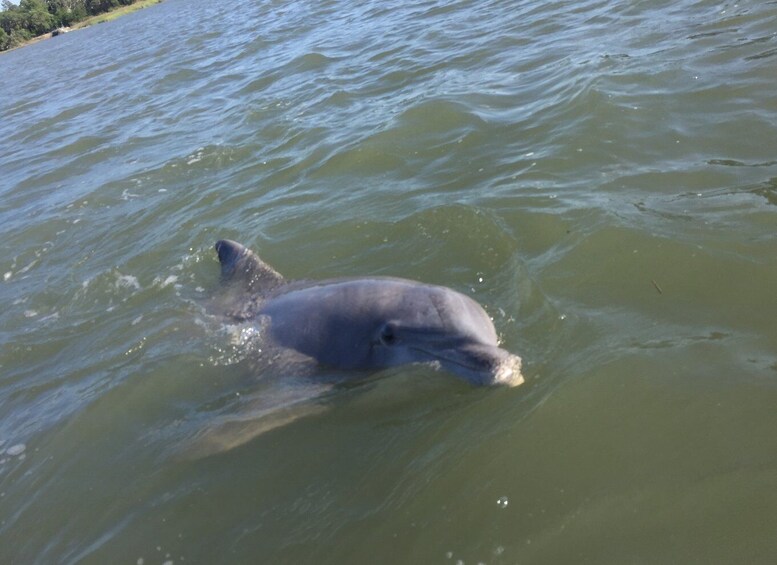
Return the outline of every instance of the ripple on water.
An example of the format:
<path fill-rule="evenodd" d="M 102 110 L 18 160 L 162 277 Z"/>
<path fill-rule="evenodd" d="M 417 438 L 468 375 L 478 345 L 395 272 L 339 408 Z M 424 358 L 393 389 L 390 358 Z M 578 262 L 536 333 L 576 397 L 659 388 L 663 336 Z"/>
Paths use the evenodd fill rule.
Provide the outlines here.
<path fill-rule="evenodd" d="M 777 552 L 768 509 L 774 507 L 774 441 L 776 189 L 773 3 L 517 2 L 218 2 L 168 0 L 150 9 L 0 56 L 0 232 L 6 253 L 0 257 L 0 448 L 2 465 L 0 562 L 115 561 L 242 561 L 363 563 L 367 561 L 526 562 L 662 560 L 754 561 Z M 393 274 L 454 287 L 484 302 L 506 347 L 524 357 L 527 384 L 516 391 L 473 391 L 423 369 L 401 370 L 337 397 L 336 410 L 259 439 L 232 453 L 191 465 L 168 457 L 207 415 L 227 416 L 264 392 L 245 362 L 261 336 L 246 326 L 226 327 L 207 310 L 219 275 L 212 243 L 223 236 L 246 241 L 291 279 Z M 624 543 L 614 546 L 600 532 L 615 532 Z M 653 543 L 679 531 L 670 545 Z"/>

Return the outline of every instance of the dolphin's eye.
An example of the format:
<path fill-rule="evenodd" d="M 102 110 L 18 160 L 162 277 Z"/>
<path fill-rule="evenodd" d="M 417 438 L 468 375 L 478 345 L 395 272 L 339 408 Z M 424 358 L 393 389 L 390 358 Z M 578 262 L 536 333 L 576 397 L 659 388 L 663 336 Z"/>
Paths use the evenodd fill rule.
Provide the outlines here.
<path fill-rule="evenodd" d="M 394 328 L 391 324 L 385 324 L 381 330 L 380 339 L 382 344 L 388 346 L 394 345 L 397 341 Z"/>

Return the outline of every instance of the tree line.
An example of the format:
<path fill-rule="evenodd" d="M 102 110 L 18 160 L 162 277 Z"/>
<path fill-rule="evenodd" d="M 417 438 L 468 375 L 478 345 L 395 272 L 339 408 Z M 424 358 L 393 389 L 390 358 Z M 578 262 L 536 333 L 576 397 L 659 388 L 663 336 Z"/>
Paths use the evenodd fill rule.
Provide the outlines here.
<path fill-rule="evenodd" d="M 0 51 L 9 49 L 27 41 L 36 36 L 45 34 L 61 27 L 67 27 L 90 16 L 109 11 L 119 6 L 132 4 L 135 0 L 21 0 L 17 6 L 8 0 L 2 0 L 2 11 L 0 11 Z"/>

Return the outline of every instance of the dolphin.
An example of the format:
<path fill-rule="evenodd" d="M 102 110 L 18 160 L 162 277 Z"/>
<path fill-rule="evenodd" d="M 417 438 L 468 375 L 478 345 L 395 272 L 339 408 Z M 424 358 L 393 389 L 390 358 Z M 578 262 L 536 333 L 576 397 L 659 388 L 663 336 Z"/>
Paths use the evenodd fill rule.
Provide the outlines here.
<path fill-rule="evenodd" d="M 520 357 L 499 347 L 496 331 L 490 318 L 476 301 L 451 289 L 405 279 L 384 277 L 344 278 L 316 281 L 288 281 L 245 246 L 230 240 L 221 240 L 214 245 L 221 265 L 223 303 L 227 305 L 226 315 L 236 321 L 255 323 L 271 345 L 311 361 L 318 366 L 339 371 L 373 371 L 413 363 L 431 363 L 475 385 L 494 385 L 517 386 L 523 383 Z"/>

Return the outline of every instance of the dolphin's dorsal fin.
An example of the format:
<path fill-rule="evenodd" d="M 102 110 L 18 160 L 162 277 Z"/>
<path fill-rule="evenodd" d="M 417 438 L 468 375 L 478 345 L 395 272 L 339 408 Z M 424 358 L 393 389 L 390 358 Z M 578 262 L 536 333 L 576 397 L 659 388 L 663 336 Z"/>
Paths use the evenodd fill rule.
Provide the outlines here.
<path fill-rule="evenodd" d="M 219 240 L 215 246 L 221 266 L 222 280 L 242 285 L 244 289 L 252 293 L 265 294 L 282 284 L 284 280 L 282 276 L 271 267 L 265 263 L 252 251 L 239 243 L 229 240 Z"/>

